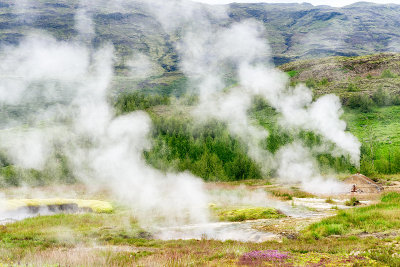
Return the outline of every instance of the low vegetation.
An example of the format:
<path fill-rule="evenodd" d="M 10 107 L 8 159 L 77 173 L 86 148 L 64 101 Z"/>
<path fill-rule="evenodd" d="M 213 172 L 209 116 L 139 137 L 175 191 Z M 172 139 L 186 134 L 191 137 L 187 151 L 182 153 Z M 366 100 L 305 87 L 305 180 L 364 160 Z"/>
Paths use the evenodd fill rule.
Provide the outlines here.
<path fill-rule="evenodd" d="M 315 253 L 299 254 L 286 252 L 282 252 L 277 250 L 268 250 L 264 251 L 253 251 L 242 255 L 239 260 L 238 265 L 255 266 L 287 266 L 285 265 L 294 266 L 367 266 L 382 266 L 377 261 L 361 256 L 344 256 L 319 253 Z"/>
<path fill-rule="evenodd" d="M 220 221 L 224 221 L 237 222 L 249 220 L 268 219 L 274 219 L 286 217 L 284 214 L 273 208 L 257 207 L 247 207 L 249 208 L 244 208 L 225 210 L 219 211 L 217 210 L 218 217 Z"/>
<path fill-rule="evenodd" d="M 268 188 L 267 191 L 268 192 L 272 194 L 272 196 L 273 196 L 281 200 L 291 200 L 294 198 L 311 198 L 316 196 L 312 194 L 302 191 L 295 187 L 293 187 L 289 189 L 282 188 L 278 188 L 272 187 L 274 188 Z"/>
<path fill-rule="evenodd" d="M 253 265 L 271 265 L 279 263 L 300 266 L 336 265 L 341 266 L 396 266 L 399 262 L 398 258 L 390 256 L 396 251 L 397 240 L 390 242 L 372 237 L 362 238 L 355 236 L 348 236 L 333 238 L 327 237 L 318 239 L 312 238 L 283 239 L 281 242 L 271 241 L 260 243 L 251 243 L 228 241 L 224 242 L 212 240 L 180 240 L 168 241 L 156 240 L 148 233 L 140 228 L 131 214 L 118 207 L 113 214 L 62 214 L 51 216 L 40 216 L 0 227 L 0 265 L 67 266 L 119 266 L 136 265 L 145 266 L 149 265 L 164 266 L 191 265 L 233 266 L 238 264 Z M 386 197 L 387 204 L 399 196 L 397 196 Z"/>
<path fill-rule="evenodd" d="M 317 239 L 333 235 L 348 235 L 353 234 L 382 232 L 390 230 L 396 230 L 400 229 L 400 193 L 396 193 L 389 193 L 383 196 L 380 203 L 364 207 L 355 208 L 348 210 L 340 210 L 337 215 L 323 220 L 310 226 L 304 233 L 305 236 L 309 236 Z M 356 200 L 352 200 L 351 204 L 356 203 Z"/>
<path fill-rule="evenodd" d="M 344 205 L 349 206 L 357 206 L 361 204 L 359 200 L 355 197 L 353 197 L 344 203 L 346 204 Z"/>

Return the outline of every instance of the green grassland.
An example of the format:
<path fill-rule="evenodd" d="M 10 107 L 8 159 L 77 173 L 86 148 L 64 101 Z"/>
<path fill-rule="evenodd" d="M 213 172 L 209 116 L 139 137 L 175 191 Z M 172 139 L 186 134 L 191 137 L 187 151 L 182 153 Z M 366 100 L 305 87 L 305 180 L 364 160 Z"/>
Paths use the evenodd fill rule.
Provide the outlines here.
<path fill-rule="evenodd" d="M 374 233 L 379 233 L 391 231 L 396 231 L 400 229 L 400 219 L 399 215 L 400 207 L 400 193 L 391 192 L 383 196 L 380 203 L 371 205 L 369 206 L 339 211 L 337 215 L 323 220 L 310 226 L 307 230 L 304 231 L 304 235 L 308 235 L 317 239 L 328 236 L 335 235 L 352 235 Z"/>
<path fill-rule="evenodd" d="M 217 215 L 220 221 L 224 221 L 237 222 L 249 220 L 268 219 L 276 219 L 286 217 L 286 216 L 277 210 L 273 208 L 257 207 L 250 207 L 230 208 L 212 207 L 212 211 Z"/>

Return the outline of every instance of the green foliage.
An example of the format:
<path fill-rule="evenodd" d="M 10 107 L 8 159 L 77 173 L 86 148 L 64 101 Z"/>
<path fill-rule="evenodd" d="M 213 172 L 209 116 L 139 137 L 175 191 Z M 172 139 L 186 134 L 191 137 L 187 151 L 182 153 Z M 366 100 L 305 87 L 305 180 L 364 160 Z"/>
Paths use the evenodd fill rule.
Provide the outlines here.
<path fill-rule="evenodd" d="M 225 211 L 223 211 L 218 214 L 220 221 L 227 221 L 236 222 L 248 220 L 269 219 L 274 219 L 286 217 L 286 216 L 277 210 L 273 208 L 257 207 L 253 207 L 249 208 L 244 208 Z"/>
<path fill-rule="evenodd" d="M 400 193 L 396 192 L 391 192 L 384 194 L 381 198 L 381 202 L 388 203 L 396 203 L 400 204 Z"/>
<path fill-rule="evenodd" d="M 360 88 L 356 85 L 353 83 L 349 83 L 347 89 L 348 92 L 356 92 L 360 91 Z"/>
<path fill-rule="evenodd" d="M 400 172 L 400 136 L 398 135 L 399 131 L 400 109 L 398 106 L 391 106 L 387 107 L 381 107 L 373 108 L 370 112 L 364 113 L 359 110 L 346 110 L 344 117 L 348 124 L 349 130 L 362 142 L 361 151 L 360 172 L 366 175 L 387 174 L 394 174 Z"/>
<path fill-rule="evenodd" d="M 328 78 L 324 78 L 320 80 L 316 80 L 313 78 L 308 78 L 305 83 L 307 87 L 312 88 L 324 87 L 328 85 L 329 83 L 329 82 Z"/>
<path fill-rule="evenodd" d="M 288 74 L 290 78 L 292 78 L 298 75 L 299 73 L 299 71 L 295 70 L 290 70 L 292 71 L 288 71 L 287 74 Z"/>
<path fill-rule="evenodd" d="M 328 78 L 324 77 L 326 78 L 324 78 L 320 81 L 320 85 L 323 86 L 325 86 L 329 84 L 329 82 Z"/>
<path fill-rule="evenodd" d="M 269 192 L 272 193 L 273 196 L 279 198 L 283 200 L 292 200 L 293 198 L 293 196 L 288 192 L 284 192 L 277 190 L 273 190 Z"/>
<path fill-rule="evenodd" d="M 172 82 L 166 83 L 162 83 L 150 88 L 145 87 L 145 90 L 150 92 L 164 96 L 174 96 L 178 97 L 184 95 L 188 90 L 189 86 L 188 79 L 185 77 L 180 77 Z"/>
<path fill-rule="evenodd" d="M 306 86 L 310 88 L 316 88 L 317 86 L 317 82 L 314 80 L 316 79 L 310 78 L 306 81 Z"/>
<path fill-rule="evenodd" d="M 330 198 L 329 198 L 325 200 L 325 203 L 331 204 L 335 204 L 336 202 Z"/>
<path fill-rule="evenodd" d="M 381 203 L 372 205 L 365 207 L 354 208 L 349 210 L 340 210 L 337 215 L 333 217 L 327 218 L 308 227 L 303 233 L 306 236 L 310 236 L 317 239 L 331 235 L 341 235 L 350 233 L 369 232 L 380 232 L 393 229 L 400 229 L 400 210 L 399 193 L 390 193 L 382 197 Z M 356 201 L 352 201 L 354 204 Z"/>
<path fill-rule="evenodd" d="M 376 105 L 381 107 L 390 105 L 392 101 L 392 98 L 388 92 L 381 87 L 377 89 L 372 96 L 372 99 Z"/>
<path fill-rule="evenodd" d="M 154 145 L 152 150 L 145 152 L 145 156 L 148 162 L 159 169 L 167 170 L 172 167 L 176 170 L 181 171 L 190 170 L 192 173 L 209 181 L 213 181 L 222 180 L 226 181 L 230 180 L 257 179 L 262 178 L 260 167 L 247 156 L 246 148 L 242 146 L 240 142 L 229 135 L 228 131 L 223 124 L 215 121 L 211 121 L 203 125 L 198 126 L 194 126 L 190 121 L 179 118 L 154 118 L 154 128 L 153 133 Z"/>
<path fill-rule="evenodd" d="M 153 106 L 162 105 L 167 105 L 170 103 L 170 99 L 168 96 L 154 95 L 147 95 L 143 93 L 137 92 L 130 93 L 124 93 L 118 96 L 114 105 L 116 109 L 118 114 L 122 114 L 127 113 L 138 110 L 145 110 Z"/>
<path fill-rule="evenodd" d="M 156 260 L 158 265 L 167 266 L 193 265 L 198 266 L 210 265 L 221 266 L 230 266 L 236 264 L 243 253 L 254 251 L 274 250 L 287 251 L 290 257 L 287 262 L 279 262 L 274 265 L 303 266 L 348 266 L 385 266 L 384 263 L 394 266 L 398 266 L 398 259 L 392 255 L 397 252 L 395 238 L 389 243 L 387 239 L 373 238 L 360 238 L 356 236 L 314 239 L 308 239 L 301 237 L 294 239 L 283 238 L 279 243 L 275 240 L 260 243 L 228 241 L 223 242 L 215 240 L 172 240 L 166 241 L 153 239 L 151 234 L 141 229 L 130 213 L 119 210 L 112 214 L 62 214 L 51 216 L 40 216 L 13 223 L 0 228 L 0 265 L 11 266 L 57 266 L 65 264 L 73 257 L 73 266 L 125 266 L 148 265 Z M 344 231 L 340 225 L 329 227 L 329 233 L 338 234 Z M 360 252 L 363 257 L 349 255 L 355 251 Z M 281 228 L 285 233 L 289 229 Z M 380 261 L 375 263 L 371 258 Z M 272 262 L 262 262 L 268 265 Z"/>
<path fill-rule="evenodd" d="M 0 171 L 0 173 L 4 180 L 4 182 L 6 186 L 19 186 L 20 184 L 20 180 L 18 176 L 17 172 L 14 166 L 10 165 L 9 166 L 3 167 Z"/>
<path fill-rule="evenodd" d="M 397 75 L 392 73 L 390 69 L 387 69 L 383 71 L 381 75 L 381 78 L 396 78 L 397 76 Z"/>
<path fill-rule="evenodd" d="M 372 249 L 366 253 L 365 254 L 365 255 L 374 260 L 387 264 L 387 266 L 400 266 L 400 258 L 398 257 L 394 257 L 398 252 L 397 248 L 391 247 L 386 247 L 384 248 Z"/>
<path fill-rule="evenodd" d="M 291 132 L 286 131 L 280 127 L 277 121 L 278 115 L 275 110 L 270 107 L 265 103 L 262 106 L 261 104 L 253 105 L 251 112 L 251 116 L 258 121 L 260 125 L 267 129 L 269 133 L 268 137 L 263 144 L 263 148 L 274 154 L 286 145 L 291 143 L 295 140 L 301 140 L 305 146 L 310 147 L 322 145 L 322 141 L 320 136 L 312 132 L 307 131 Z M 315 154 L 316 157 L 322 171 L 328 173 L 333 170 L 340 172 L 354 172 L 356 170 L 347 157 L 334 157 L 329 154 Z"/>
<path fill-rule="evenodd" d="M 349 206 L 355 206 L 360 205 L 360 202 L 357 198 L 353 197 L 344 203 L 346 204 L 344 205 Z"/>
<path fill-rule="evenodd" d="M 364 94 L 354 94 L 356 95 L 352 95 L 347 101 L 346 105 L 351 108 L 354 109 L 358 109 L 363 112 L 366 113 L 371 111 L 373 106 L 373 102 L 369 96 Z"/>
<path fill-rule="evenodd" d="M 295 197 L 296 198 L 311 198 L 315 197 L 315 195 L 300 190 L 296 187 L 291 187 L 290 190 L 282 189 L 278 189 L 266 190 L 270 193 L 275 197 L 276 197 L 282 200 L 291 200 Z"/>

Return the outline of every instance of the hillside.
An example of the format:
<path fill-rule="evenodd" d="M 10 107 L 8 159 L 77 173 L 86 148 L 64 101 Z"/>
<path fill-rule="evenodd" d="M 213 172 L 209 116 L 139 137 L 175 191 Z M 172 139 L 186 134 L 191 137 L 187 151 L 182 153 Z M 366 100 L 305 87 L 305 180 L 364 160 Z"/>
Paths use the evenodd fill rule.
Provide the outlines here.
<path fill-rule="evenodd" d="M 383 174 L 394 174 L 400 172 L 400 141 L 398 135 L 400 131 L 399 119 L 400 91 L 400 55 L 393 53 L 385 53 L 373 55 L 354 57 L 331 57 L 319 59 L 297 61 L 280 66 L 281 70 L 286 72 L 290 76 L 292 85 L 303 83 L 312 88 L 317 97 L 331 93 L 338 95 L 344 104 L 344 113 L 342 117 L 347 123 L 347 129 L 359 139 L 362 144 L 361 166 L 359 171 L 378 178 Z M 197 128 L 197 133 L 192 132 L 191 127 L 184 126 L 188 119 L 192 106 L 179 106 L 188 101 L 184 98 L 178 102 L 173 101 L 174 104 L 148 105 L 144 108 L 151 113 L 155 119 L 156 131 L 153 137 L 157 140 L 155 148 L 147 154 L 151 163 L 162 169 L 172 158 L 178 169 L 183 170 L 188 169 L 202 177 L 223 177 L 226 173 L 221 169 L 231 166 L 231 160 L 241 160 L 242 155 L 240 150 L 229 150 L 238 145 L 235 140 L 227 138 L 222 125 L 214 125 L 215 130 L 210 133 L 207 125 L 203 128 Z M 255 103 L 253 107 L 249 112 L 254 122 L 261 125 L 269 131 L 270 135 L 265 145 L 266 149 L 273 153 L 296 137 L 290 133 L 282 132 L 276 121 L 277 115 L 275 111 L 263 103 Z M 344 158 L 333 158 L 321 153 L 318 158 L 322 170 L 328 171 L 332 169 L 338 172 L 353 172 L 357 170 Z M 139 95 L 131 95 L 130 97 L 122 96 L 116 107 L 125 111 L 143 108 L 142 102 L 148 102 L 144 96 L 138 101 Z M 319 138 L 300 134 L 300 138 L 312 145 Z M 257 171 L 245 171 L 246 175 L 258 177 Z M 226 157 L 220 156 L 228 152 L 235 156 L 226 161 Z M 218 150 L 221 144 L 228 148 L 223 152 Z M 201 138 L 197 137 L 199 130 L 205 136 Z M 191 151 L 196 151 L 197 156 L 192 156 Z M 255 167 L 247 161 L 250 169 Z M 186 157 L 189 150 L 190 157 Z M 234 177 L 241 177 L 237 173 Z"/>
<path fill-rule="evenodd" d="M 321 95 L 329 93 L 333 93 L 338 95 L 345 99 L 352 95 L 363 93 L 372 96 L 378 89 L 382 89 L 393 95 L 399 95 L 400 91 L 400 54 L 392 53 L 385 53 L 372 55 L 356 57 L 331 57 L 319 59 L 297 61 L 280 66 L 280 69 L 288 73 L 291 77 L 292 83 L 304 83 L 313 88 L 317 95 Z"/>
<path fill-rule="evenodd" d="M 300 59 L 315 58 L 330 56 L 353 56 L 400 50 L 400 18 L 398 14 L 400 10 L 400 5 L 379 5 L 367 3 L 359 3 L 341 8 L 335 8 L 327 6 L 313 6 L 309 4 L 233 4 L 225 6 L 227 15 L 224 19 L 216 16 L 221 7 L 209 6 L 204 6 L 200 15 L 211 18 L 212 23 L 226 25 L 247 19 L 254 19 L 264 24 L 272 50 L 275 63 L 280 64 Z M 115 45 L 119 56 L 116 68 L 120 73 L 126 73 L 126 60 L 134 52 L 140 52 L 148 55 L 167 72 L 177 71 L 179 63 L 179 57 L 176 50 L 176 43 L 181 37 L 179 32 L 169 32 L 165 30 L 141 1 L 128 1 L 120 6 L 108 6 L 101 1 L 97 1 L 97 5 L 90 13 L 94 19 L 96 36 L 93 42 L 94 47 L 109 41 Z M 24 1 L 32 8 L 20 8 L 13 0 L 1 0 L 0 5 L 0 44 L 14 44 L 19 42 L 26 34 L 38 29 L 47 31 L 62 40 L 69 40 L 77 36 L 77 32 L 74 28 L 75 14 L 79 7 L 79 2 L 75 0 L 63 0 L 51 1 L 47 0 L 33 1 Z"/>

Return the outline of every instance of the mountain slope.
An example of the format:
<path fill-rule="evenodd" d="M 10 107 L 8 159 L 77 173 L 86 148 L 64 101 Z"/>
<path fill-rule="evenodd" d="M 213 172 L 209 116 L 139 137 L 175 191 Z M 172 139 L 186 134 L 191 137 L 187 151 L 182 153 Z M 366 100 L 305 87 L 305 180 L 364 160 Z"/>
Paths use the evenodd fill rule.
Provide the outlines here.
<path fill-rule="evenodd" d="M 331 57 L 319 59 L 304 60 L 293 62 L 280 66 L 280 69 L 290 74 L 292 83 L 304 83 L 313 88 L 317 95 L 321 95 L 329 93 L 334 93 L 345 99 L 355 94 L 363 93 L 372 96 L 379 88 L 391 94 L 396 95 L 400 95 L 400 54 L 394 53 L 382 53 L 382 54 L 354 57 Z"/>
<path fill-rule="evenodd" d="M 211 19 L 212 23 L 226 25 L 247 19 L 254 19 L 263 23 L 267 32 L 269 41 L 271 45 L 275 62 L 280 64 L 300 59 L 313 58 L 318 58 L 326 56 L 353 56 L 400 50 L 400 5 L 379 5 L 367 3 L 360 3 L 340 8 L 335 8 L 327 6 L 313 6 L 309 4 L 232 4 L 226 7 L 226 19 Z M 179 57 L 175 49 L 176 41 L 182 37 L 179 32 L 170 33 L 165 30 L 144 5 L 133 1 L 128 5 L 121 7 L 110 6 L 107 1 L 96 1 L 96 6 L 91 12 L 95 22 L 95 38 L 92 44 L 96 46 L 106 42 L 111 42 L 115 45 L 119 58 L 116 68 L 122 73 L 126 72 L 126 59 L 135 52 L 141 52 L 148 55 L 167 72 L 178 70 Z M 13 0 L 1 0 L 0 5 L 0 44 L 16 44 L 28 33 L 38 29 L 48 31 L 59 39 L 67 40 L 77 37 L 77 32 L 75 28 L 75 14 L 79 7 L 79 0 L 42 0 L 29 2 L 31 6 L 18 6 Z M 218 7 L 204 6 L 204 15 L 213 18 Z"/>

